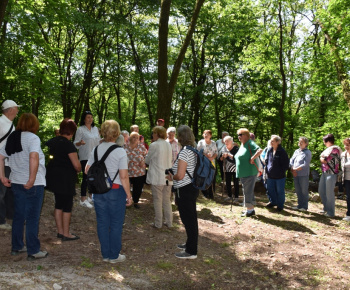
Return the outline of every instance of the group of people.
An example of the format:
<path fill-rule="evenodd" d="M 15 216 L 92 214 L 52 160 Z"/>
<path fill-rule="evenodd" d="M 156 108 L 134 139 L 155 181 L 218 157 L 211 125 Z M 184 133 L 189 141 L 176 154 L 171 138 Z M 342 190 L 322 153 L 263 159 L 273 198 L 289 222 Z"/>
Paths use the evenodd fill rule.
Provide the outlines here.
<path fill-rule="evenodd" d="M 181 251 L 174 255 L 181 259 L 197 259 L 198 235 L 198 225 L 196 203 L 199 192 L 192 184 L 191 177 L 196 169 L 197 155 L 191 148 L 203 149 L 203 153 L 221 173 L 221 178 L 226 181 L 227 200 L 238 201 L 240 180 L 244 195 L 242 217 L 249 217 L 255 215 L 255 202 L 254 189 L 257 176 L 261 176 L 267 190 L 269 201 L 266 207 L 284 210 L 286 173 L 289 168 L 293 176 L 298 202 L 294 209 L 302 211 L 308 210 L 308 191 L 311 154 L 308 148 L 308 138 L 299 137 L 298 148 L 290 159 L 281 144 L 281 137 L 272 134 L 267 147 L 263 150 L 254 142 L 255 136 L 243 127 L 237 131 L 239 146 L 227 132 L 222 132 L 222 138 L 214 143 L 211 130 L 204 130 L 202 139 L 197 144 L 191 128 L 185 125 L 165 129 L 164 120 L 160 119 L 152 130 L 152 143 L 148 146 L 136 125 L 130 126 L 130 131 L 121 131 L 118 123 L 113 120 L 104 121 L 99 130 L 95 125 L 91 111 L 83 111 L 79 128 L 72 119 L 64 119 L 60 124 L 58 135 L 45 143 L 49 148 L 50 159 L 46 167 L 40 139 L 36 134 L 39 128 L 39 122 L 35 115 L 28 113 L 21 114 L 15 130 L 12 122 L 18 113 L 20 106 L 8 99 L 2 105 L 3 114 L 0 118 L 0 177 L 1 181 L 0 202 L 0 229 L 11 229 L 11 225 L 6 223 L 6 218 L 13 218 L 12 229 L 12 256 L 27 252 L 29 261 L 46 257 L 48 253 L 40 249 L 38 234 L 39 221 L 45 186 L 53 192 L 55 197 L 55 209 L 54 214 L 57 230 L 57 238 L 63 242 L 78 240 L 79 236 L 70 232 L 70 227 L 77 174 L 82 171 L 81 194 L 80 205 L 89 208 L 95 208 L 97 223 L 97 229 L 103 261 L 111 263 L 123 262 L 127 258 L 120 253 L 122 246 L 122 232 L 126 206 L 134 205 L 135 209 L 140 209 L 140 199 L 145 182 L 151 185 L 155 217 L 152 227 L 158 229 L 164 226 L 173 228 L 172 192 L 187 234 L 187 241 L 176 245 Z M 334 216 L 335 201 L 334 187 L 340 171 L 347 195 L 348 212 L 345 220 L 350 220 L 350 138 L 344 140 L 345 152 L 334 144 L 334 136 L 329 134 L 322 138 L 326 147 L 320 157 L 323 172 L 319 186 L 319 192 L 324 206 L 323 213 L 330 217 Z M 111 178 L 111 188 L 107 193 L 90 195 L 87 190 L 87 172 L 96 159 L 100 159 L 107 151 L 111 151 L 105 163 L 108 174 Z M 214 199 L 215 179 L 212 185 L 201 193 L 208 199 Z M 11 217 L 11 206 L 5 197 L 13 195 L 13 217 Z M 26 243 L 23 235 L 24 225 L 26 225 Z"/>

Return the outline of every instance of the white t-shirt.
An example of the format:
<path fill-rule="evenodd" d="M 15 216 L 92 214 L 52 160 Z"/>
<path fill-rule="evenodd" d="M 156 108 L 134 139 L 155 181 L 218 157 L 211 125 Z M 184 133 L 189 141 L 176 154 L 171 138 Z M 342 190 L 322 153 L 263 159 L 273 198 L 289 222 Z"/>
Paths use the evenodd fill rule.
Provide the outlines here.
<path fill-rule="evenodd" d="M 0 154 L 4 156 L 9 158 L 9 165 L 11 169 L 10 179 L 12 184 L 26 184 L 29 178 L 29 156 L 31 152 L 37 152 L 39 155 L 39 166 L 34 185 L 46 185 L 46 181 L 45 177 L 46 173 L 45 162 L 45 157 L 40 146 L 40 138 L 36 135 L 30 132 L 21 132 L 21 143 L 23 151 L 15 153 L 10 156 L 8 156 L 5 150 L 5 146 L 0 149 Z"/>
<path fill-rule="evenodd" d="M 127 155 L 124 149 L 120 147 L 115 149 L 110 153 L 105 161 L 105 164 L 109 175 L 111 179 L 113 179 L 118 170 L 124 169 L 128 170 L 128 162 Z M 102 142 L 101 144 L 94 148 L 93 149 L 88 160 L 87 165 L 91 166 L 94 162 L 94 153 L 96 149 L 97 148 L 98 161 L 99 160 L 100 160 L 104 154 L 108 149 L 110 146 L 115 145 L 115 143 L 109 142 Z M 122 184 L 120 180 L 120 176 L 119 173 L 113 183 L 122 185 Z"/>
<path fill-rule="evenodd" d="M 92 149 L 98 145 L 101 139 L 100 136 L 97 126 L 91 127 L 90 131 L 85 125 L 78 127 L 75 137 L 74 144 L 79 151 L 78 152 L 79 159 L 80 161 L 89 159 Z M 79 143 L 82 139 L 86 143 L 85 145 L 77 146 L 76 143 Z"/>
<path fill-rule="evenodd" d="M 181 160 L 187 163 L 187 167 L 186 169 L 190 174 L 193 178 L 194 171 L 196 166 L 197 158 L 197 154 L 190 150 L 185 147 L 185 148 L 180 151 L 178 155 L 178 159 L 175 162 L 172 168 L 174 175 L 177 173 L 178 167 L 178 160 Z M 186 171 L 184 178 L 181 180 L 174 180 L 174 188 L 180 188 L 191 183 L 191 179 L 187 173 Z"/>
<path fill-rule="evenodd" d="M 5 115 L 2 115 L 0 118 L 0 138 L 7 134 L 12 124 L 12 121 L 8 119 Z M 0 144 L 0 148 L 2 148 L 6 143 L 8 136 L 7 138 L 3 140 Z M 8 166 L 8 160 L 6 157 L 5 161 L 5 165 Z M 11 133 L 12 132 L 15 130 L 15 126 L 14 125 L 12 129 Z"/>

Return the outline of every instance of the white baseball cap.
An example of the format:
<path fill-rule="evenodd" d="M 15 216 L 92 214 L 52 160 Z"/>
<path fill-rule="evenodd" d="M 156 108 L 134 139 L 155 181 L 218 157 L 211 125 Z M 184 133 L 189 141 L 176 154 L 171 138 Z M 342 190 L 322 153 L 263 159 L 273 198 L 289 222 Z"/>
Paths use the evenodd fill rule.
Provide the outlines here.
<path fill-rule="evenodd" d="M 14 107 L 21 107 L 21 105 L 17 105 L 14 101 L 10 100 L 7 100 L 3 102 L 2 106 L 2 110 L 3 110 Z"/>

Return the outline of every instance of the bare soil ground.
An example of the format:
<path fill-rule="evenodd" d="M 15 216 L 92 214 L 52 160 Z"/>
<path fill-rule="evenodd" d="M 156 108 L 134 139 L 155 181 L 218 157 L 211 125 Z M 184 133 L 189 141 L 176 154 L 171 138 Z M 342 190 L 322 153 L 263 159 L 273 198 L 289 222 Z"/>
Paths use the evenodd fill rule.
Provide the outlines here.
<path fill-rule="evenodd" d="M 184 242 L 186 235 L 175 205 L 173 206 L 174 216 L 174 228 L 155 229 L 150 227 L 154 214 L 150 189 L 146 185 L 141 202 L 141 209 L 128 208 L 126 212 L 122 252 L 128 258 L 124 263 L 111 265 L 102 261 L 96 229 L 95 209 L 82 208 L 79 204 L 79 196 L 75 196 L 75 205 L 72 218 L 71 231 L 81 236 L 81 240 L 64 242 L 56 238 L 56 229 L 53 214 L 54 203 L 53 194 L 46 192 L 41 217 L 39 235 L 43 249 L 49 252 L 48 258 L 31 262 L 26 261 L 26 254 L 11 257 L 11 231 L 0 230 L 0 289 L 285 289 L 289 288 L 316 289 L 350 289 L 350 223 L 341 220 L 345 216 L 346 200 L 336 200 L 336 218 L 330 219 L 318 214 L 322 204 L 311 202 L 309 212 L 303 213 L 291 209 L 297 198 L 292 192 L 287 194 L 286 208 L 281 214 L 263 207 L 267 200 L 266 195 L 257 192 L 257 201 L 256 216 L 252 218 L 240 218 L 242 207 L 238 205 L 231 206 L 222 196 L 218 185 L 214 202 L 200 197 L 198 201 L 199 233 L 199 251 L 197 260 L 179 260 L 174 255 L 177 251 L 176 244 Z"/>

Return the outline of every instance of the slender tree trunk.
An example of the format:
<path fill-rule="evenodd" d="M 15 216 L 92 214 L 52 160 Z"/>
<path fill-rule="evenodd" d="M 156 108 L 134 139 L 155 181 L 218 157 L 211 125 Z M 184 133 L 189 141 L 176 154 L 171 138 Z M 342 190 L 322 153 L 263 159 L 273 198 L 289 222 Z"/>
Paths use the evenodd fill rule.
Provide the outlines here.
<path fill-rule="evenodd" d="M 280 105 L 279 109 L 280 119 L 280 126 L 279 133 L 280 137 L 283 137 L 285 121 L 284 110 L 287 92 L 287 85 L 285 72 L 284 68 L 283 53 L 283 28 L 282 15 L 282 11 L 281 2 L 279 2 L 279 11 L 278 15 L 279 21 L 279 51 L 279 60 L 280 70 L 282 81 L 282 96 Z"/>
<path fill-rule="evenodd" d="M 2 23 L 3 23 L 6 11 L 7 3 L 8 5 L 8 0 L 1 0 L 0 3 L 0 28 L 2 27 Z"/>

